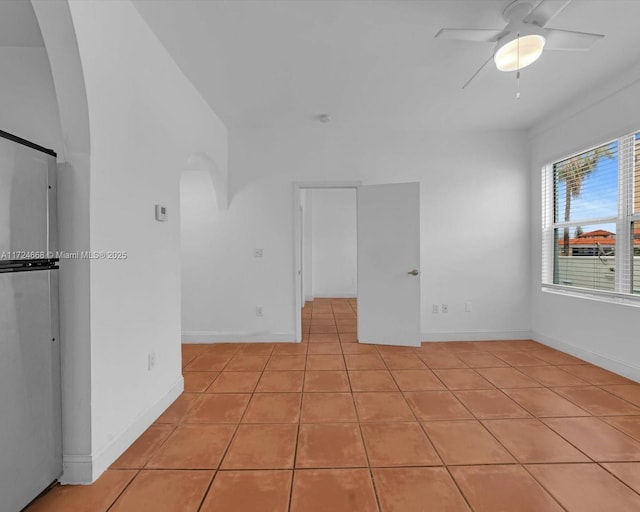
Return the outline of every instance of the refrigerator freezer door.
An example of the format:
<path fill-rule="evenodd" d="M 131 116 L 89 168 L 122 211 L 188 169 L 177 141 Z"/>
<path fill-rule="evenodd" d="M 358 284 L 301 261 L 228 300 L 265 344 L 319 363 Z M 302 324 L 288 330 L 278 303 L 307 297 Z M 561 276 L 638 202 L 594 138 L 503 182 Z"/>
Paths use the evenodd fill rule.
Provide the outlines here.
<path fill-rule="evenodd" d="M 0 497 L 0 511 L 5 512 L 19 511 L 49 485 L 60 476 L 62 467 L 61 447 L 59 342 L 56 331 L 55 304 L 50 293 L 57 294 L 57 270 L 0 274 L 0 382 Z"/>
<path fill-rule="evenodd" d="M 47 258 L 49 250 L 54 249 L 49 247 L 49 186 L 51 162 L 55 163 L 55 158 L 51 156 L 0 137 L 0 263 L 5 260 Z"/>

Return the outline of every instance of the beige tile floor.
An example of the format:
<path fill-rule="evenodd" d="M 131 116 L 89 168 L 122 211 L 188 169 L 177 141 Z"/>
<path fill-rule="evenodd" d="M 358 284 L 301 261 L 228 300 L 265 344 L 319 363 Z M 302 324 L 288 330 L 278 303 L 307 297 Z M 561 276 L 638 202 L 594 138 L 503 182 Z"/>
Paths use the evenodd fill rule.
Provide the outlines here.
<path fill-rule="evenodd" d="M 423 343 L 419 349 L 357 344 L 355 300 L 322 298 L 306 305 L 303 311 L 303 344 L 227 344 L 183 346 L 185 393 L 91 486 L 57 486 L 33 504 L 28 512 L 197 512 L 330 512 L 519 511 L 639 511 L 640 503 L 640 385 L 533 341 Z"/>

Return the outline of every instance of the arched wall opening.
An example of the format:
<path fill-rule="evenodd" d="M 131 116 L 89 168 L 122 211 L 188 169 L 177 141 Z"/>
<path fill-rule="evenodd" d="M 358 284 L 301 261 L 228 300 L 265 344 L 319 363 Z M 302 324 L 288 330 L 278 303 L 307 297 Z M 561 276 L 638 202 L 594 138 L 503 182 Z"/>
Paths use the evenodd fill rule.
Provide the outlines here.
<path fill-rule="evenodd" d="M 48 54 L 60 115 L 64 148 L 56 148 L 65 158 L 59 174 L 61 193 L 66 194 L 60 207 L 60 249 L 71 251 L 113 251 L 127 254 L 125 260 L 70 260 L 61 271 L 61 335 L 63 347 L 63 483 L 90 483 L 100 476 L 184 390 L 180 367 L 180 263 L 179 184 L 181 169 L 208 170 L 216 189 L 211 202 L 227 205 L 227 132 L 223 123 L 192 86 L 130 2 L 80 2 L 32 0 Z M 158 204 L 168 207 L 167 222 L 156 222 L 153 208 Z M 188 164 L 183 157 L 192 154 Z"/>
<path fill-rule="evenodd" d="M 212 287 L 214 286 L 209 277 L 212 271 L 213 255 L 219 247 L 219 239 L 215 234 L 220 211 L 227 209 L 225 190 L 226 186 L 215 161 L 200 152 L 190 157 L 180 177 L 180 228 L 181 252 L 182 342 L 210 342 L 200 320 L 210 315 Z"/>
<path fill-rule="evenodd" d="M 55 90 L 62 134 L 63 146 L 54 148 L 59 154 L 58 171 L 58 228 L 59 250 L 72 252 L 89 250 L 90 151 L 90 133 L 87 97 L 76 35 L 68 3 L 33 0 L 32 4 L 43 37 Z M 90 455 L 92 451 L 91 386 L 90 262 L 86 259 L 71 259 L 60 261 L 59 286 L 62 387 L 63 482 L 87 482 L 92 479 Z"/>

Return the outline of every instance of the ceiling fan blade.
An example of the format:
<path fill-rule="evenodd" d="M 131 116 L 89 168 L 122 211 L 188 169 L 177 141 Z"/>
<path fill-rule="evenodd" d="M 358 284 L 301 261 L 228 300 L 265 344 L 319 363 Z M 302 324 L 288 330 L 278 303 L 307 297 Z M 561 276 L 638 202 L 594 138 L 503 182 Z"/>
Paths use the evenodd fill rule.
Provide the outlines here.
<path fill-rule="evenodd" d="M 496 42 L 504 32 L 504 30 L 485 29 L 457 29 L 443 28 L 433 37 L 438 38 L 472 41 L 477 42 Z"/>
<path fill-rule="evenodd" d="M 546 41 L 544 49 L 549 50 L 585 51 L 590 49 L 594 43 L 605 36 L 598 34 L 552 29 L 546 29 L 545 32 Z"/>
<path fill-rule="evenodd" d="M 522 20 L 526 23 L 531 23 L 543 27 L 547 24 L 567 6 L 572 0 L 543 0 Z"/>
<path fill-rule="evenodd" d="M 462 89 L 465 89 L 488 64 L 493 60 L 494 56 L 493 53 L 471 77 L 462 87 Z"/>

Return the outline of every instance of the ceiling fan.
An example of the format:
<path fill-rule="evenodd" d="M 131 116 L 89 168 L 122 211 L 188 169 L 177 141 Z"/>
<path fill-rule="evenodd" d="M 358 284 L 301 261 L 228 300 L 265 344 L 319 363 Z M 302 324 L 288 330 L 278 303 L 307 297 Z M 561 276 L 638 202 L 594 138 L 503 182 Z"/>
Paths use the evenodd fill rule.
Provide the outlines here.
<path fill-rule="evenodd" d="M 596 41 L 605 36 L 598 34 L 546 28 L 547 24 L 569 4 L 572 0 L 541 0 L 536 4 L 536 0 L 515 0 L 506 7 L 502 14 L 507 26 L 501 29 L 461 29 L 443 28 L 434 37 L 439 38 L 488 43 L 495 43 L 493 53 L 461 88 L 465 89 L 490 61 L 494 59 L 497 69 L 503 71 L 518 71 L 536 61 L 545 50 L 588 51 Z"/>

